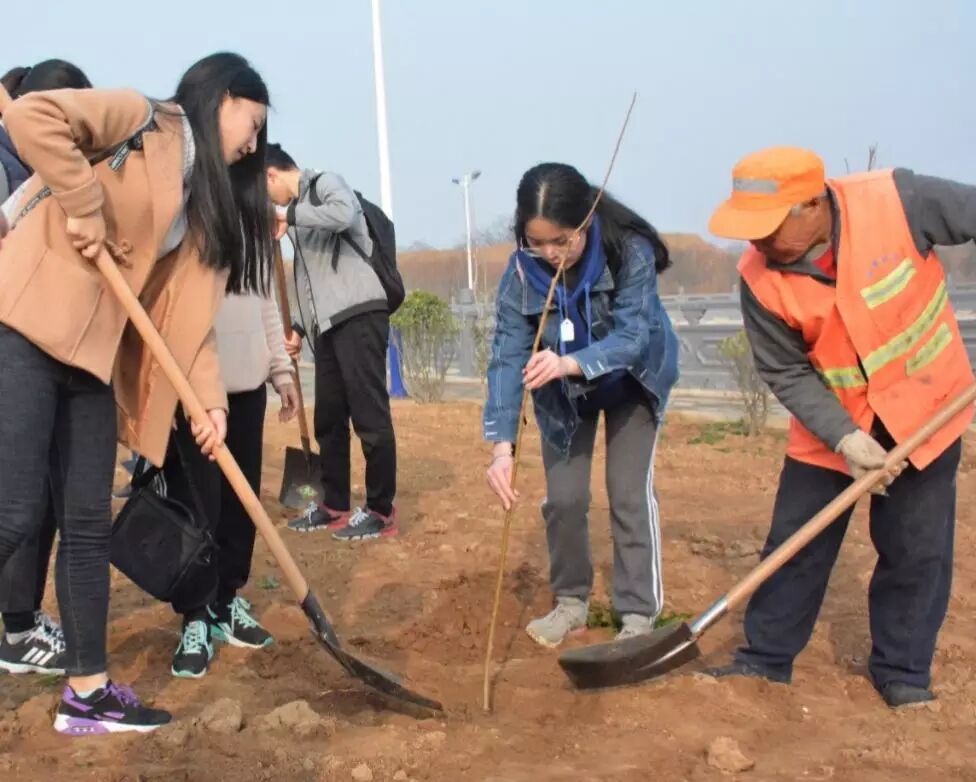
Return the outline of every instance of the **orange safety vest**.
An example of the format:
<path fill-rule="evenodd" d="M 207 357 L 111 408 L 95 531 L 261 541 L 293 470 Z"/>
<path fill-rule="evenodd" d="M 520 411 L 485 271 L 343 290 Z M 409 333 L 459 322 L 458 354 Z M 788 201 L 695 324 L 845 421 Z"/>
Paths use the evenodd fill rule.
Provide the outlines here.
<path fill-rule="evenodd" d="M 923 258 L 917 250 L 890 170 L 848 176 L 828 181 L 837 205 L 841 229 L 835 257 L 837 276 L 835 288 L 804 274 L 789 274 L 768 268 L 765 258 L 751 246 L 741 257 L 737 269 L 762 306 L 804 335 L 810 361 L 858 426 L 869 433 L 876 415 L 897 443 L 906 439 L 947 402 L 973 383 L 972 368 L 949 300 L 943 268 L 933 252 Z M 796 460 L 848 473 L 847 462 L 794 418 L 791 422 L 787 454 Z M 912 455 L 911 463 L 922 470 L 965 432 L 974 417 L 971 405 Z"/>

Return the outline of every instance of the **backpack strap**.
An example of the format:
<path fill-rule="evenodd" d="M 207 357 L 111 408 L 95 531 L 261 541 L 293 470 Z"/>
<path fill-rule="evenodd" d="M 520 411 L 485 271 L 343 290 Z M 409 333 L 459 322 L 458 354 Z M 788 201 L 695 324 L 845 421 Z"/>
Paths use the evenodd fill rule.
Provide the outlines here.
<path fill-rule="evenodd" d="M 109 168 L 114 171 L 118 171 L 124 164 L 131 151 L 143 149 L 143 133 L 159 129 L 155 120 L 155 108 L 151 101 L 147 100 L 149 110 L 147 119 L 132 135 L 118 144 L 100 152 L 89 159 L 89 165 L 93 167 L 105 161 L 110 159 Z M 45 184 L 27 203 L 11 223 L 12 230 L 26 215 L 40 204 L 43 200 L 52 195 L 51 189 Z"/>
<path fill-rule="evenodd" d="M 333 249 L 332 264 L 333 271 L 337 270 L 338 261 L 341 241 L 345 240 L 366 264 L 372 265 L 370 259 L 356 241 L 351 238 L 346 232 L 336 233 L 336 241 Z"/>
<path fill-rule="evenodd" d="M 331 260 L 333 271 L 337 270 L 338 261 L 341 241 L 345 240 L 363 260 L 369 263 L 370 259 L 356 241 L 351 238 L 347 232 L 337 232 Z M 309 181 L 308 191 L 309 201 L 313 207 L 321 206 L 323 202 L 318 195 L 315 186 L 321 175 L 316 173 Z M 355 194 L 358 201 L 358 194 Z"/>
<path fill-rule="evenodd" d="M 320 206 L 324 203 L 319 197 L 316 190 L 316 184 L 322 174 L 318 173 L 309 180 L 308 193 L 310 202 L 312 206 L 316 207 Z"/>
<path fill-rule="evenodd" d="M 215 521 L 207 517 L 206 509 L 193 476 L 192 465 L 185 451 L 186 447 L 177 428 L 172 431 L 172 437 L 180 466 L 187 483 L 196 513 L 192 515 L 197 526 L 209 539 L 211 526 Z M 186 432 L 192 439 L 192 433 L 190 419 L 186 414 L 182 413 L 183 420 L 186 425 Z"/>

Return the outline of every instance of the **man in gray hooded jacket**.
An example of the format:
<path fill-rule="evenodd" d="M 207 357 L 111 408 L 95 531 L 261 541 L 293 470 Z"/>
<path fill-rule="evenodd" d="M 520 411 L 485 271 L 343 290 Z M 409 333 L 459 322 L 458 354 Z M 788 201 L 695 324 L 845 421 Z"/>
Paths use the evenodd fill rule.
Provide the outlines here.
<path fill-rule="evenodd" d="M 314 350 L 316 379 L 314 425 L 322 462 L 323 503 L 310 505 L 302 516 L 288 524 L 291 529 L 303 532 L 327 529 L 340 541 L 398 535 L 394 506 L 396 487 L 396 445 L 386 381 L 386 359 L 389 331 L 388 301 L 381 282 L 368 260 L 373 249 L 366 220 L 357 196 L 339 174 L 302 170 L 278 144 L 268 144 L 266 160 L 269 196 L 277 206 L 278 237 L 287 233 L 295 249 L 294 267 L 300 320 Z M 349 419 L 362 444 L 366 465 L 366 508 L 351 510 Z M 287 346 L 294 356 L 301 350 L 300 337 Z"/>

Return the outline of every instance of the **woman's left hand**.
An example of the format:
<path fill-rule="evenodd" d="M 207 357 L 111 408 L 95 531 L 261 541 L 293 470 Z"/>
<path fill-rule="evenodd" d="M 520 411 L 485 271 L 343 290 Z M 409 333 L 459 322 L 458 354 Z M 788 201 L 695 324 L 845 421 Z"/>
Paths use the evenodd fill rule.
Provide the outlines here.
<path fill-rule="evenodd" d="M 191 420 L 191 432 L 202 452 L 209 457 L 211 461 L 216 461 L 215 453 L 216 449 L 222 446 L 225 440 L 227 431 L 227 412 L 221 408 L 216 408 L 208 411 L 208 420 L 203 426 Z"/>
<path fill-rule="evenodd" d="M 577 362 L 570 356 L 559 356 L 551 350 L 547 349 L 536 353 L 532 356 L 523 371 L 523 383 L 530 390 L 535 390 L 552 381 L 563 377 L 580 373 Z"/>
<path fill-rule="evenodd" d="M 300 403 L 297 388 L 294 383 L 285 383 L 277 390 L 280 397 L 281 404 L 281 408 L 279 412 L 279 422 L 284 423 L 290 421 L 297 415 L 298 409 Z"/>

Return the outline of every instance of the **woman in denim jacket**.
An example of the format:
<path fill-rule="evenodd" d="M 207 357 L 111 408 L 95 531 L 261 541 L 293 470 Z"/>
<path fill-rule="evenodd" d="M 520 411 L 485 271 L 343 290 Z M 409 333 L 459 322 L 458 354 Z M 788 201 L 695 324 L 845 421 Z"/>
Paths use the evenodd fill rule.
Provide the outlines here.
<path fill-rule="evenodd" d="M 528 170 L 519 184 L 514 228 L 518 245 L 498 286 L 495 336 L 488 371 L 488 398 L 483 419 L 484 437 L 495 444 L 486 479 L 507 510 L 518 496 L 510 487 L 515 439 L 523 385 L 532 391 L 535 413 L 542 437 L 547 494 L 542 510 L 546 526 L 555 609 L 528 624 L 527 633 L 542 646 L 555 647 L 572 631 L 585 627 L 593 578 L 588 531 L 591 468 L 599 414 L 604 413 L 607 450 L 606 476 L 614 547 L 613 602 L 624 623 L 618 639 L 650 632 L 663 606 L 659 510 L 653 487 L 653 462 L 658 429 L 670 391 L 678 376 L 678 342 L 657 293 L 656 276 L 670 265 L 669 253 L 654 227 L 631 210 L 604 193 L 592 218 L 577 232 L 599 192 L 575 169 L 567 164 L 545 163 Z M 552 276 L 565 255 L 565 278 L 559 282 L 538 353 L 530 353 Z"/>

